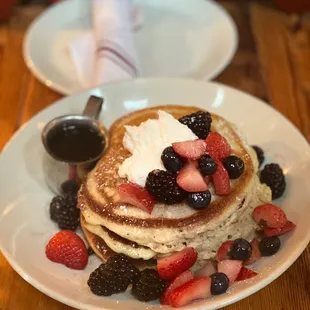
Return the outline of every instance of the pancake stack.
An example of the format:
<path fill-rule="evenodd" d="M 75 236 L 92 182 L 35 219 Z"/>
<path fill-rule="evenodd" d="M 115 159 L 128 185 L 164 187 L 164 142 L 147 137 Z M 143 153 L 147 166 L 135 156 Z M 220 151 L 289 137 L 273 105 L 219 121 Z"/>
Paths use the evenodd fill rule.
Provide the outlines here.
<path fill-rule="evenodd" d="M 190 208 L 186 203 L 181 203 L 172 205 L 156 204 L 151 215 L 133 206 L 119 202 L 118 185 L 128 181 L 119 177 L 118 170 L 123 161 L 131 155 L 123 146 L 123 139 L 126 125 L 137 126 L 149 119 L 156 119 L 158 110 L 166 111 L 177 119 L 202 109 L 194 107 L 186 107 L 169 105 L 150 108 L 131 113 L 115 121 L 110 130 L 111 135 L 110 146 L 93 171 L 88 174 L 79 192 L 78 205 L 81 210 L 81 225 L 90 245 L 98 256 L 104 261 L 116 253 L 122 253 L 130 257 L 137 263 L 152 263 L 158 258 L 189 247 L 194 247 L 197 251 L 200 260 L 214 257 L 219 246 L 225 241 L 229 239 L 233 240 L 241 237 L 250 240 L 254 237 L 257 225 L 252 218 L 252 211 L 256 206 L 271 201 L 271 192 L 269 187 L 260 183 L 257 175 L 258 164 L 255 152 L 247 145 L 246 141 L 234 126 L 218 115 L 212 114 L 212 131 L 216 131 L 226 138 L 232 149 L 232 153 L 244 161 L 245 169 L 243 174 L 236 180 L 231 180 L 231 193 L 227 196 L 215 196 L 212 186 L 208 189 L 212 192 L 212 200 L 209 206 L 201 211 Z"/>

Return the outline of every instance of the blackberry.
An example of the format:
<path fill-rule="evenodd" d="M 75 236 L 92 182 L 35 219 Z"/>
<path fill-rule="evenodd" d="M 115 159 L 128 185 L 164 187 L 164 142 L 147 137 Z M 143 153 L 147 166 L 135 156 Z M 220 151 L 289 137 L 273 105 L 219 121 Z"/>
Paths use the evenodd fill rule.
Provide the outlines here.
<path fill-rule="evenodd" d="M 194 113 L 193 113 L 180 118 L 179 121 L 180 122 L 190 128 L 194 134 L 196 134 L 198 138 L 203 139 L 207 137 L 210 132 L 210 131 L 212 120 L 211 116 L 209 112 L 199 111 Z"/>
<path fill-rule="evenodd" d="M 162 280 L 159 276 L 156 270 L 152 269 L 146 269 L 141 272 L 141 274 L 139 280 L 135 283 L 133 285 L 132 289 L 132 293 L 134 297 L 141 301 L 148 301 L 155 300 L 161 297 L 161 296 L 163 292 L 166 287 L 166 281 Z"/>
<path fill-rule="evenodd" d="M 265 159 L 264 153 L 263 149 L 255 145 L 252 146 L 252 147 L 256 153 L 257 158 L 259 163 L 259 167 L 261 166 Z"/>
<path fill-rule="evenodd" d="M 239 178 L 244 171 L 244 163 L 242 159 L 236 156 L 232 155 L 230 155 L 222 160 L 222 162 L 228 173 L 230 179 L 235 179 Z"/>
<path fill-rule="evenodd" d="M 267 164 L 261 172 L 260 175 L 260 179 L 261 183 L 265 183 L 268 187 L 269 186 L 272 192 L 272 199 L 276 199 L 282 196 L 285 190 L 286 186 L 286 184 L 285 177 L 281 168 L 278 164 L 272 163 L 271 164 Z"/>
<path fill-rule="evenodd" d="M 211 200 L 211 194 L 209 190 L 208 190 L 204 192 L 189 193 L 187 199 L 187 201 L 188 205 L 194 209 L 202 209 L 206 208 L 209 204 Z"/>
<path fill-rule="evenodd" d="M 110 258 L 104 266 L 105 269 L 108 269 L 122 274 L 122 276 L 127 278 L 129 281 L 129 283 L 133 283 L 137 281 L 139 279 L 140 275 L 140 271 L 131 263 L 130 258 L 123 254 L 116 254 Z"/>
<path fill-rule="evenodd" d="M 177 185 L 176 180 L 176 176 L 172 173 L 167 171 L 159 170 L 154 170 L 149 173 L 146 182 L 146 188 L 155 199 L 160 202 L 167 204 L 172 204 L 180 202 L 184 200 L 186 195 L 184 191 Z"/>
<path fill-rule="evenodd" d="M 130 283 L 129 278 L 122 276 L 124 275 L 120 272 L 106 268 L 104 264 L 102 264 L 91 273 L 87 283 L 91 290 L 95 295 L 104 296 L 110 296 L 117 293 L 124 292 L 127 288 Z"/>
<path fill-rule="evenodd" d="M 78 191 L 80 186 L 79 185 L 76 181 L 77 180 L 70 179 L 72 180 L 68 180 L 62 183 L 60 187 L 61 189 L 61 191 L 64 196 L 72 194 L 73 195 L 77 195 Z"/>
<path fill-rule="evenodd" d="M 211 156 L 207 155 L 203 155 L 199 160 L 198 162 L 200 171 L 203 176 L 207 176 L 211 175 L 215 172 L 217 168 L 217 164 L 213 158 Z"/>
<path fill-rule="evenodd" d="M 58 196 L 53 198 L 50 204 L 50 215 L 51 219 L 57 223 L 59 228 L 63 230 L 64 229 L 75 231 L 79 225 L 80 221 L 80 211 L 77 207 L 77 199 L 75 195 L 68 195 L 64 197 Z"/>
<path fill-rule="evenodd" d="M 181 169 L 183 165 L 183 161 L 181 157 L 174 151 L 172 147 L 169 147 L 165 148 L 162 154 L 161 159 L 164 165 L 167 170 L 173 173 L 178 173 Z"/>

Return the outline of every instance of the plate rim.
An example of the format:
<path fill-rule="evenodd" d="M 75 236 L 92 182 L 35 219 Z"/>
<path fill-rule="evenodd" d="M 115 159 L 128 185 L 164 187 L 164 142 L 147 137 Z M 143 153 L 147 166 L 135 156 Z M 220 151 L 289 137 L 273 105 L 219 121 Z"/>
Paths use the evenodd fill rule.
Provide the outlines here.
<path fill-rule="evenodd" d="M 260 99 L 255 97 L 252 95 L 229 86 L 224 85 L 216 82 L 202 81 L 197 81 L 192 79 L 174 78 L 140 78 L 133 80 L 107 83 L 103 87 L 109 87 L 120 84 L 133 84 L 159 82 L 163 84 L 168 84 L 165 82 L 176 83 L 180 82 L 205 85 L 208 84 L 213 87 L 222 88 L 226 91 L 230 92 L 232 91 L 244 97 L 251 97 L 251 99 L 264 104 L 271 111 L 275 112 L 298 134 L 310 151 L 310 146 L 304 136 L 294 124 L 276 109 Z M 277 267 L 276 265 L 275 271 L 271 275 L 257 283 L 246 288 L 240 293 L 235 295 L 233 298 L 220 302 L 219 307 L 227 306 L 247 297 L 258 291 L 272 282 L 288 269 L 298 258 L 303 252 L 310 240 L 310 229 L 301 243 L 299 243 L 299 247 L 293 252 L 288 255 L 284 263 Z M 81 308 L 81 304 L 78 302 L 73 300 L 50 289 L 44 284 L 43 285 L 26 272 L 22 268 L 1 245 L 1 239 L 0 241 L 0 248 L 4 256 L 15 271 L 26 281 L 34 287 L 48 296 L 58 301 L 79 309 L 85 309 L 87 308 Z M 89 93 L 99 88 L 95 87 L 80 92 L 69 97 L 65 97 L 58 100 L 49 106 L 37 113 L 14 133 L 12 137 L 4 147 L 2 154 L 4 154 L 16 138 L 27 128 L 34 118 L 54 107 L 56 105 L 61 105 L 62 101 L 68 100 L 68 98 L 81 96 L 82 94 Z M 97 306 L 88 307 L 87 309 L 99 309 Z M 193 307 L 190 309 L 201 309 Z M 102 310 L 107 308 L 100 307 Z"/>
<path fill-rule="evenodd" d="M 52 14 L 53 10 L 57 9 L 61 6 L 66 5 L 71 5 L 71 3 L 78 0 L 68 0 L 65 2 L 58 2 L 52 5 L 47 9 L 45 10 L 32 21 L 27 30 L 25 34 L 22 46 L 22 52 L 25 63 L 27 67 L 40 82 L 47 87 L 61 94 L 66 95 L 71 95 L 75 93 L 66 87 L 54 81 L 50 80 L 34 62 L 30 52 L 30 43 L 33 31 L 35 31 L 40 23 L 47 15 Z M 224 7 L 212 0 L 205 0 L 207 3 L 217 9 L 226 19 L 229 23 L 234 37 L 232 46 L 230 48 L 227 52 L 225 57 L 219 65 L 213 69 L 213 71 L 208 74 L 205 73 L 195 80 L 211 81 L 223 72 L 230 64 L 237 51 L 239 43 L 239 34 L 235 23 L 231 15 L 226 11 Z M 140 77 L 143 78 L 153 78 L 150 76 L 146 77 Z M 185 76 L 182 78 L 188 79 L 189 77 Z M 163 76 L 159 78 L 164 78 L 167 76 Z M 86 90 L 87 88 L 83 89 Z"/>

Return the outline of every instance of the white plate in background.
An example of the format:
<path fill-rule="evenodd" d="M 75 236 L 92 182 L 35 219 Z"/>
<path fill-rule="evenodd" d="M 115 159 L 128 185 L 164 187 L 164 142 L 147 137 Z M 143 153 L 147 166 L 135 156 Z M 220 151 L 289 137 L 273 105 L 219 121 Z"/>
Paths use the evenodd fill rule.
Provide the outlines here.
<path fill-rule="evenodd" d="M 207 0 L 136 0 L 142 12 L 143 22 L 141 29 L 136 31 L 134 36 L 141 66 L 143 77 L 176 77 L 181 76 L 209 80 L 217 76 L 230 62 L 236 50 L 238 42 L 238 37 L 235 25 L 230 16 L 215 2 Z M 42 13 L 30 26 L 26 34 L 24 42 L 24 58 L 29 68 L 38 79 L 47 86 L 63 94 L 70 94 L 83 90 L 79 83 L 73 62 L 68 51 L 68 46 L 70 41 L 84 31 L 91 28 L 91 9 L 88 1 L 82 0 L 66 0 L 51 7 Z"/>

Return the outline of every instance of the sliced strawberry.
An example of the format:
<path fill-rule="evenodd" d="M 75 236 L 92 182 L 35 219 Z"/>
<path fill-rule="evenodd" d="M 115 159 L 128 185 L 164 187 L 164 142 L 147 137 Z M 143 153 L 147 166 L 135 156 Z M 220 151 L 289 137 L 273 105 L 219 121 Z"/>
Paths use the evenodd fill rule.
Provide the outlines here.
<path fill-rule="evenodd" d="M 205 180 L 198 169 L 197 166 L 196 162 L 188 162 L 181 170 L 178 175 L 176 180 L 178 185 L 184 190 L 188 192 L 198 192 L 207 191 L 208 187 L 206 182 Z"/>
<path fill-rule="evenodd" d="M 234 281 L 235 281 L 242 267 L 242 261 L 234 260 L 223 260 L 218 263 L 218 272 L 222 272 L 222 273 L 226 274 L 229 279 L 231 285 Z"/>
<path fill-rule="evenodd" d="M 264 227 L 275 228 L 282 228 L 287 223 L 287 219 L 286 215 L 283 210 L 278 207 L 278 206 L 268 203 L 259 206 L 254 209 L 253 214 L 253 219 L 259 224 Z"/>
<path fill-rule="evenodd" d="M 227 141 L 223 136 L 216 132 L 212 132 L 207 136 L 206 141 L 206 148 L 207 152 L 212 158 L 221 160 L 230 155 L 231 151 L 231 148 Z"/>
<path fill-rule="evenodd" d="M 261 258 L 261 254 L 259 248 L 259 243 L 257 239 L 253 239 L 251 242 L 252 250 L 250 258 L 243 264 L 248 265 L 249 265 L 254 263 L 260 259 Z"/>
<path fill-rule="evenodd" d="M 193 275 L 192 271 L 188 270 L 182 273 L 178 276 L 168 285 L 163 294 L 161 297 L 160 301 L 162 305 L 168 305 L 169 303 L 169 299 L 168 301 L 169 296 L 174 290 L 182 285 L 187 282 L 193 279 L 194 278 Z"/>
<path fill-rule="evenodd" d="M 157 264 L 157 270 L 159 275 L 162 279 L 169 280 L 174 278 L 180 274 L 187 270 L 194 265 L 197 259 L 197 253 L 195 249 L 191 247 L 188 247 L 179 252 L 176 253 L 169 256 L 158 259 Z"/>
<path fill-rule="evenodd" d="M 223 243 L 222 244 L 220 247 L 217 252 L 217 261 L 220 261 L 225 260 L 230 258 L 229 255 L 229 253 L 231 249 L 234 242 L 232 240 L 228 240 Z"/>
<path fill-rule="evenodd" d="M 242 267 L 237 277 L 236 281 L 240 281 L 248 279 L 256 276 L 259 273 L 256 273 L 256 272 L 245 267 Z"/>
<path fill-rule="evenodd" d="M 206 153 L 206 144 L 204 140 L 198 139 L 196 140 L 192 140 L 181 142 L 177 142 L 172 144 L 173 150 L 179 155 L 184 158 L 191 160 L 195 160 L 199 159 L 202 155 Z"/>
<path fill-rule="evenodd" d="M 123 183 L 125 184 L 120 184 L 118 188 L 120 197 L 120 199 L 122 202 L 131 204 L 138 208 L 139 208 L 150 214 L 152 212 L 154 205 L 154 200 L 153 198 L 146 189 L 136 184 L 132 183 Z"/>
<path fill-rule="evenodd" d="M 202 277 L 204 278 L 199 278 L 191 280 L 176 289 L 170 294 L 168 299 L 169 303 L 172 307 L 181 307 L 190 303 L 195 300 L 209 297 L 211 294 L 211 277 Z"/>
<path fill-rule="evenodd" d="M 69 230 L 62 230 L 54 235 L 50 240 L 46 246 L 45 252 L 48 259 L 54 262 L 62 264 L 72 269 L 81 270 L 85 268 L 88 262 L 88 256 L 87 249 L 82 239 L 75 233 Z"/>
<path fill-rule="evenodd" d="M 230 194 L 231 190 L 230 182 L 228 172 L 220 161 L 216 161 L 218 166 L 217 170 L 213 173 L 212 177 L 216 194 L 219 195 L 226 195 Z"/>
<path fill-rule="evenodd" d="M 273 228 L 265 227 L 264 230 L 264 234 L 266 237 L 275 236 L 279 236 L 284 234 L 294 229 L 295 229 L 296 225 L 292 222 L 291 221 L 287 221 L 287 223 L 281 228 Z"/>
<path fill-rule="evenodd" d="M 216 273 L 217 269 L 216 267 L 216 263 L 215 261 L 210 259 L 211 260 L 206 260 L 202 267 L 197 270 L 196 270 L 194 274 L 195 278 L 204 277 L 208 277 L 215 273 Z"/>

